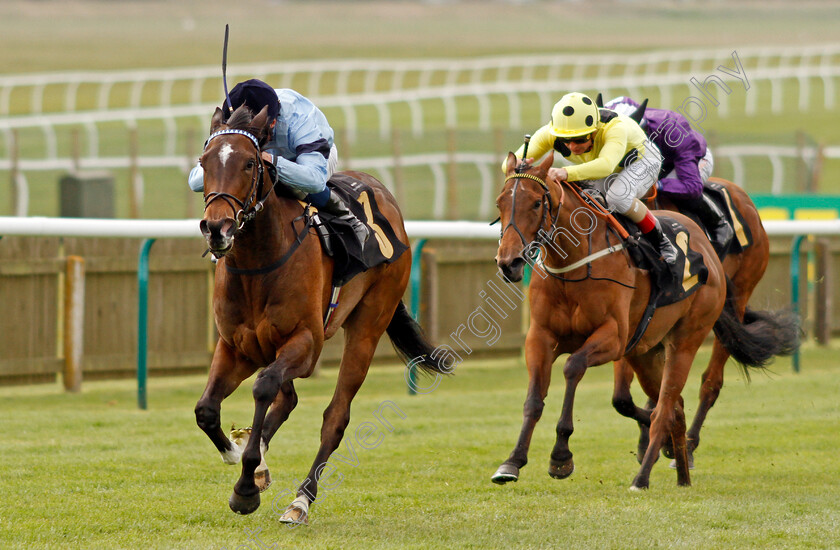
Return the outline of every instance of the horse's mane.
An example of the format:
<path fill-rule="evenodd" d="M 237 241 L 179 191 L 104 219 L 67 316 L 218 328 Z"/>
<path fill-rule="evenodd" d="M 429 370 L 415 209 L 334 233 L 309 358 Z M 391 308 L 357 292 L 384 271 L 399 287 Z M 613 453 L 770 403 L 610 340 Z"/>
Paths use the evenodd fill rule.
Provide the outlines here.
<path fill-rule="evenodd" d="M 259 128 L 251 124 L 255 116 L 251 109 L 244 105 L 236 109 L 226 123 L 228 129 L 244 130 L 258 137 L 261 145 L 266 139 L 264 128 Z"/>

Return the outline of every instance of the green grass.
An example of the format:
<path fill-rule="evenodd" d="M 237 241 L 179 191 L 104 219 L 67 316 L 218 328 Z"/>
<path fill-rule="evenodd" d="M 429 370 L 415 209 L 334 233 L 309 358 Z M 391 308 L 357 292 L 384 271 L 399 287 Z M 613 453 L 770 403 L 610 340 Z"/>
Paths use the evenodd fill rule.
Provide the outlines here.
<path fill-rule="evenodd" d="M 339 548 L 835 548 L 840 537 L 840 463 L 836 458 L 840 420 L 836 349 L 806 348 L 802 374 L 792 374 L 789 360 L 778 360 L 769 376 L 757 375 L 746 385 L 734 365 L 728 366 L 726 386 L 704 429 L 690 488 L 676 488 L 675 474 L 662 459 L 653 470 L 650 491 L 633 495 L 627 489 L 638 468 L 634 455 L 637 428 L 615 413 L 610 405 L 611 367 L 592 368 L 579 387 L 572 444 L 577 470 L 568 480 L 552 480 L 546 471 L 562 397 L 561 361 L 557 364 L 543 419 L 536 429 L 528 464 L 518 483 L 500 487 L 488 481 L 498 464 L 507 457 L 518 434 L 527 376 L 519 361 L 469 361 L 430 395 L 407 396 L 400 368 L 376 366 L 354 402 L 352 421 L 339 453 L 348 457 L 348 438 L 358 455 L 357 467 L 336 461 L 335 487 L 313 506 L 311 527 L 292 529 L 278 523 L 272 503 L 282 510 L 290 500 L 290 491 L 306 473 L 317 448 L 321 415 L 336 382 L 334 369 L 297 385 L 301 401 L 288 423 L 277 433 L 268 456 L 274 481 L 257 513 L 245 517 L 232 514 L 226 504 L 240 468 L 224 466 L 206 436 L 195 425 L 192 409 L 203 387 L 204 377 L 158 378 L 150 380 L 148 412 L 137 410 L 133 381 L 85 382 L 82 394 L 64 394 L 58 385 L 0 389 L 0 419 L 7 435 L 0 473 L 4 507 L 0 522 L 0 548 L 262 548 L 246 534 L 257 530 L 264 547 Z M 406 416 L 386 415 L 394 427 L 375 449 L 362 449 L 351 435 L 362 422 L 376 422 L 374 413 L 383 401 L 392 401 Z M 223 403 L 223 424 L 248 425 L 253 408 L 249 383 Z M 709 354 L 703 349 L 684 393 L 690 415 L 695 410 L 699 375 Z"/>

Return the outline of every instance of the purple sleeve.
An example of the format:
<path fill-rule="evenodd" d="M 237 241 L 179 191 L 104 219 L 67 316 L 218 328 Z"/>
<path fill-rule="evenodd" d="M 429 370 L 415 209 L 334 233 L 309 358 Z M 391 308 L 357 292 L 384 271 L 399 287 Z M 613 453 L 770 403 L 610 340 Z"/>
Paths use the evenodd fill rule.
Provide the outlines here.
<path fill-rule="evenodd" d="M 674 159 L 674 170 L 676 174 L 677 178 L 665 178 L 660 181 L 661 190 L 679 199 L 693 199 L 698 198 L 702 195 L 703 183 L 700 175 L 697 161 L 695 157 L 687 158 L 681 154 L 679 158 Z"/>
<path fill-rule="evenodd" d="M 660 187 L 663 191 L 680 199 L 696 199 L 702 195 L 703 183 L 698 166 L 698 162 L 705 154 L 707 145 L 703 136 L 692 129 L 685 118 L 676 113 L 665 111 L 664 115 L 657 125 L 659 129 L 656 140 L 660 146 L 661 152 L 666 158 L 666 164 L 672 164 L 676 177 L 660 179 Z"/>

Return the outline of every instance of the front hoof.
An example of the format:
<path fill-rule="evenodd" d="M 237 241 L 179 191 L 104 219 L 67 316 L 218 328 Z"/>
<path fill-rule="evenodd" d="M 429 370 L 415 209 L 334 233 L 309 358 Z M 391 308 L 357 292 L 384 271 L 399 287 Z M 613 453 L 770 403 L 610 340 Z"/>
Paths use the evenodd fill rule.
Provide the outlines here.
<path fill-rule="evenodd" d="M 631 485 L 628 490 L 631 492 L 642 492 L 647 490 L 649 488 L 646 486 L 642 487 L 634 485 Z"/>
<path fill-rule="evenodd" d="M 519 473 L 519 468 L 511 464 L 503 463 L 491 478 L 491 482 L 502 485 L 508 482 L 514 482 L 518 481 Z"/>
<path fill-rule="evenodd" d="M 229 507 L 233 512 L 244 515 L 250 514 L 258 509 L 260 505 L 260 496 L 258 492 L 251 496 L 246 496 L 240 495 L 234 490 L 229 500 Z"/>
<path fill-rule="evenodd" d="M 282 523 L 297 525 L 309 525 L 309 500 L 304 496 L 298 496 L 284 512 L 284 514 L 278 519 Z"/>
<path fill-rule="evenodd" d="M 568 477 L 573 473 L 575 469 L 573 459 L 569 459 L 562 462 L 556 462 L 551 460 L 548 472 L 551 477 L 555 479 L 564 479 Z"/>

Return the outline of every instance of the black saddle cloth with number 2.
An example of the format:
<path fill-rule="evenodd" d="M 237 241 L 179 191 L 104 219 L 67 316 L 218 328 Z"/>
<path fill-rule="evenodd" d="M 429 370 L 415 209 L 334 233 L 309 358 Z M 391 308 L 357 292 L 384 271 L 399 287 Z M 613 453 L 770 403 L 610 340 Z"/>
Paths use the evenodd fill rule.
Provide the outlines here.
<path fill-rule="evenodd" d="M 323 241 L 325 232 L 329 240 L 328 248 L 334 260 L 333 286 L 341 287 L 356 275 L 379 264 L 392 262 L 399 258 L 409 247 L 398 239 L 389 221 L 379 210 L 373 190 L 366 184 L 348 175 L 339 173 L 332 176 L 327 185 L 341 197 L 358 219 L 368 226 L 370 233 L 363 250 L 350 224 L 327 212 L 318 211 L 317 215 L 321 223 L 327 228 L 326 232 L 318 231 Z"/>

